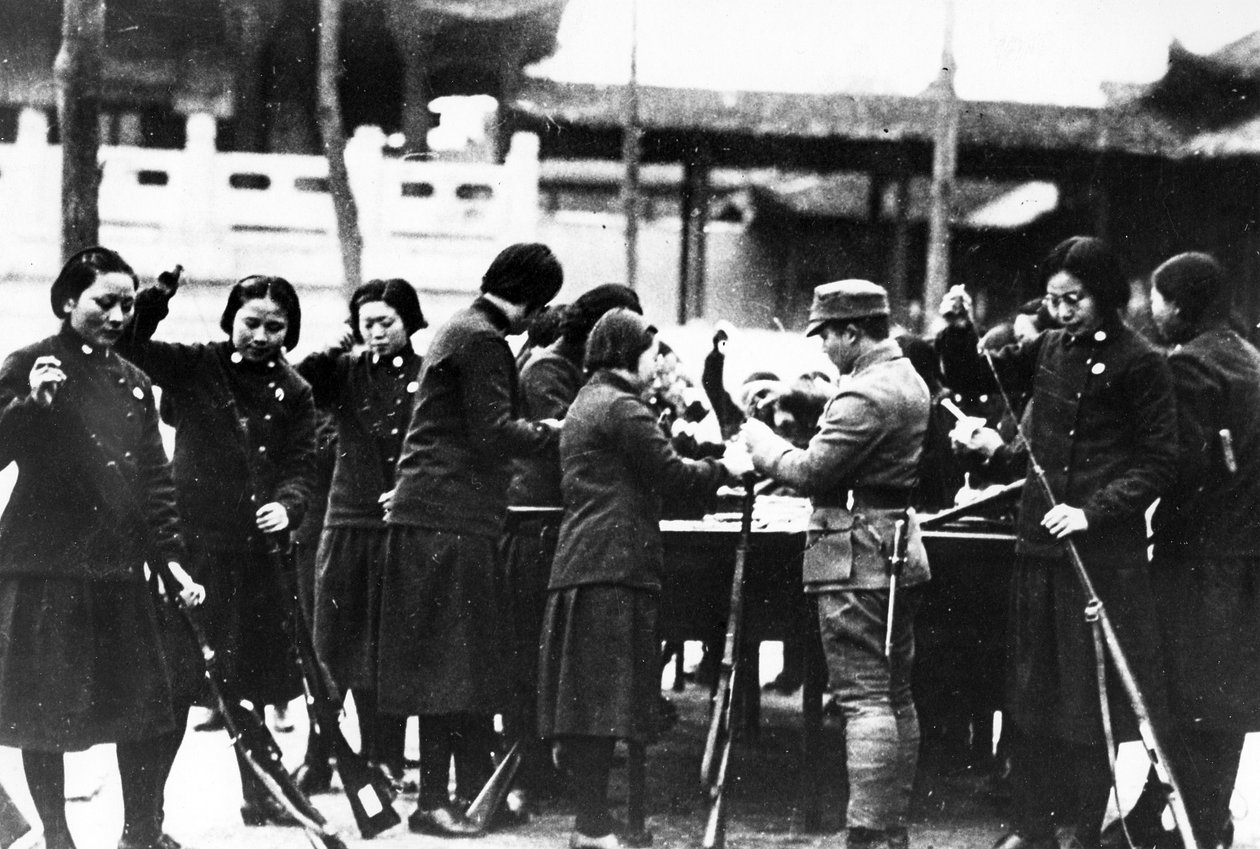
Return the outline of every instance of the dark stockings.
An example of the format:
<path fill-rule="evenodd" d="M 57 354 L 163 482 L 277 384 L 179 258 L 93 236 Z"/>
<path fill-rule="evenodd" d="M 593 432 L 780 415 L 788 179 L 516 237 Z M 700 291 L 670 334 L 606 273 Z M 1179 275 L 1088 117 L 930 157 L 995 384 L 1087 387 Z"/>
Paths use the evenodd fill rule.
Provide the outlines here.
<path fill-rule="evenodd" d="M 561 746 L 562 759 L 571 774 L 571 782 L 577 809 L 575 830 L 584 835 L 595 837 L 603 836 L 613 831 L 615 822 L 608 811 L 608 787 L 616 739 L 603 737 L 575 737 L 564 737 Z"/>
<path fill-rule="evenodd" d="M 1112 781 L 1105 747 L 1079 744 L 1056 738 L 1030 734 L 1021 729 L 1013 728 L 1010 751 L 1012 760 L 1011 786 L 1017 832 L 1033 840 L 1053 835 L 1055 826 L 1072 827 L 1084 847 L 1096 847 Z"/>
<path fill-rule="evenodd" d="M 73 849 L 74 844 L 69 832 L 65 811 L 65 774 L 63 752 L 22 750 L 23 764 L 28 787 L 43 827 L 47 849 Z"/>
<path fill-rule="evenodd" d="M 181 723 L 178 729 L 167 734 L 144 740 L 117 743 L 117 756 L 124 806 L 124 836 L 141 841 L 154 841 L 161 835 L 164 818 L 164 792 L 166 783 L 184 736 L 186 723 Z"/>
<path fill-rule="evenodd" d="M 371 762 L 383 764 L 401 775 L 404 765 L 405 730 L 407 717 L 381 713 L 378 708 L 376 694 L 372 690 L 354 689 L 353 693 L 359 725 L 362 755 Z"/>

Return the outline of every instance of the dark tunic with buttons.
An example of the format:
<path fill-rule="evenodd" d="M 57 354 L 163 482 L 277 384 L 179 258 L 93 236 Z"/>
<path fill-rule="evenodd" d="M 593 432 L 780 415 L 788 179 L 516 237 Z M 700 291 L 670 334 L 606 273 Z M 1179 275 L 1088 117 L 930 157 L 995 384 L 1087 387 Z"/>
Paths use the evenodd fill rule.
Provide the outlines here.
<path fill-rule="evenodd" d="M 340 350 L 312 355 L 299 364 L 296 370 L 311 384 L 317 406 L 331 411 L 337 427 L 337 454 L 316 564 L 314 632 L 316 649 L 340 687 L 374 691 L 386 529 L 379 497 L 394 486 L 394 472 L 416 392 L 422 359 L 408 344 L 397 356 L 381 358 L 368 351 L 352 354 Z"/>
<path fill-rule="evenodd" d="M 561 438 L 562 490 L 565 510 L 552 569 L 540 647 L 538 716 L 540 736 L 575 735 L 600 736 L 646 741 L 654 736 L 653 720 L 660 679 L 657 604 L 664 565 L 660 523 L 662 494 L 693 496 L 712 493 L 726 478 L 725 470 L 715 459 L 687 460 L 677 454 L 657 424 L 655 415 L 625 378 L 610 371 L 599 371 L 591 378 L 570 407 Z"/>
<path fill-rule="evenodd" d="M 1175 485 L 1163 496 L 1153 518 L 1154 550 L 1152 569 L 1160 622 L 1164 635 L 1171 707 L 1177 720 L 1202 730 L 1245 732 L 1260 730 L 1260 524 L 1255 520 L 1260 513 L 1260 352 L 1229 328 L 1213 327 L 1170 351 L 1169 360 L 1177 395 L 1182 456 Z M 1228 466 L 1221 429 L 1229 431 L 1235 470 Z"/>
<path fill-rule="evenodd" d="M 209 641 L 237 694 L 258 704 L 286 703 L 301 691 L 285 621 L 291 609 L 255 521 L 256 512 L 264 503 L 277 502 L 286 508 L 291 529 L 302 522 L 314 470 L 314 408 L 310 386 L 283 360 L 252 364 L 238 356 L 230 343 L 182 344 L 150 341 L 150 336 L 166 312 L 166 300 L 152 288 L 139 293 L 134 329 L 117 347 L 163 390 L 168 421 L 175 429 L 174 474 L 180 514 L 190 553 L 189 571 L 207 587 L 203 616 Z"/>
<path fill-rule="evenodd" d="M 39 750 L 79 750 L 103 742 L 141 739 L 174 730 L 171 690 L 153 603 L 142 569 L 150 546 L 168 560 L 183 561 L 170 466 L 161 443 L 152 388 L 144 374 L 114 353 L 90 347 L 69 328 L 56 335 L 11 354 L 0 369 L 0 457 L 18 465 L 18 479 L 0 522 L 0 744 Z M 29 398 L 29 374 L 37 357 L 56 356 L 67 377 L 48 410 Z"/>
<path fill-rule="evenodd" d="M 507 493 L 514 457 L 542 451 L 556 439 L 547 429 L 519 418 L 521 409 L 515 362 L 505 337 L 510 325 L 506 315 L 489 301 L 480 298 L 437 331 L 427 354 L 397 473 L 397 485 L 391 512 L 381 618 L 377 688 L 382 712 L 397 714 L 497 713 L 504 705 L 510 684 L 507 666 L 508 639 L 503 623 L 503 577 L 498 548 L 507 511 Z"/>
<path fill-rule="evenodd" d="M 1027 437 L 1058 502 L 1084 510 L 1090 528 L 1073 538 L 1152 711 L 1158 713 L 1166 705 L 1160 673 L 1160 641 L 1155 622 L 1146 547 L 1145 510 L 1171 485 L 1178 456 L 1176 406 L 1169 369 L 1162 355 L 1137 334 L 1117 321 L 1088 337 L 1075 339 L 1062 330 L 1049 331 L 1027 346 L 1004 350 L 995 360 L 1007 394 L 1032 393 Z M 1082 743 L 1103 743 L 1092 636 L 1083 616 L 1086 598 L 1062 547 L 1039 524 L 1050 506 L 1038 486 L 1030 482 L 1023 490 L 1009 612 L 1007 708 L 1014 722 L 1026 731 Z M 950 327 L 937 338 L 947 375 L 959 367 L 980 373 L 974 329 Z M 1114 675 L 1109 676 L 1111 702 L 1121 735 L 1133 734 L 1128 702 Z"/>

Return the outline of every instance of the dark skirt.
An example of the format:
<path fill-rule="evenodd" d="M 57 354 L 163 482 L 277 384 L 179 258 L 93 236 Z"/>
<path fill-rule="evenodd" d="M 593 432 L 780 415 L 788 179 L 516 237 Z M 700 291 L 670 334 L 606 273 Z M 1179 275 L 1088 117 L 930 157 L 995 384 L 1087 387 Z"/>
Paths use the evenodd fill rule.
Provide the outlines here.
<path fill-rule="evenodd" d="M 100 743 L 146 739 L 172 731 L 176 726 L 172 711 L 171 686 L 153 605 L 146 585 L 140 581 L 97 582 L 10 575 L 0 579 L 0 745 L 43 751 L 77 751 Z"/>
<path fill-rule="evenodd" d="M 492 715 L 505 708 L 510 694 L 507 657 L 508 639 L 503 616 L 502 585 L 496 538 L 408 526 L 391 526 L 387 532 L 385 573 L 378 644 L 377 690 L 381 712 L 397 715 L 435 715 L 461 713 Z"/>
<path fill-rule="evenodd" d="M 266 553 L 253 549 L 209 550 L 190 544 L 193 577 L 204 584 L 207 598 L 201 609 L 201 619 L 209 645 L 214 649 L 220 674 L 228 683 L 233 697 L 252 701 L 257 708 L 269 704 L 286 704 L 302 692 L 302 684 L 294 653 L 289 623 L 294 602 L 282 591 L 281 577 Z"/>
<path fill-rule="evenodd" d="M 1086 596 L 1068 559 L 1048 559 L 1018 555 L 1012 577 L 1008 627 L 1007 706 L 1012 721 L 1025 731 L 1081 744 L 1101 745 L 1104 741 L 1098 686 L 1094 639 L 1085 618 Z M 1100 596 L 1157 729 L 1168 719 L 1161 664 L 1161 642 L 1154 615 L 1154 600 L 1144 553 L 1139 550 L 1138 557 L 1124 563 L 1112 562 L 1090 566 L 1090 578 Z M 1115 668 L 1109 660 L 1106 667 L 1111 715 L 1117 740 L 1137 739 L 1137 728 L 1128 698 Z"/>
<path fill-rule="evenodd" d="M 539 686 L 538 709 L 539 735 L 545 737 L 572 735 L 611 737 L 637 742 L 650 742 L 655 736 L 654 716 L 660 692 L 660 668 L 657 629 L 658 598 L 654 592 L 614 585 L 589 585 L 552 592 L 548 599 L 539 651 Z"/>
<path fill-rule="evenodd" d="M 1172 562 L 1157 553 L 1152 572 L 1159 621 L 1164 637 L 1170 707 L 1176 720 L 1202 730 L 1244 733 L 1260 730 L 1260 562 L 1253 558 L 1226 558 Z"/>
<path fill-rule="evenodd" d="M 378 660 L 377 641 L 384 570 L 386 528 L 327 527 L 321 535 L 316 563 L 314 629 L 316 650 L 340 688 L 375 691 Z"/>
<path fill-rule="evenodd" d="M 547 588 L 558 539 L 560 517 L 532 518 L 510 523 L 503 543 L 508 612 L 512 642 L 512 665 L 514 684 L 520 691 L 528 691 L 532 703 L 537 683 L 538 647 L 548 595 Z"/>

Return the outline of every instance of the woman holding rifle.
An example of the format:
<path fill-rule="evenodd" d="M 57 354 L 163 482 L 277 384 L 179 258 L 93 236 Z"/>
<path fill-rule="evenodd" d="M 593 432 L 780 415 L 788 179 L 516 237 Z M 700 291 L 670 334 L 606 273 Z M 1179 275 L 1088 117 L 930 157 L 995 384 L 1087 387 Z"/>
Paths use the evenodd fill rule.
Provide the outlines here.
<path fill-rule="evenodd" d="M 663 562 L 659 527 L 661 495 L 709 494 L 724 482 L 751 470 L 751 460 L 737 452 L 719 460 L 686 460 L 675 452 L 640 395 L 652 379 L 659 345 L 653 327 L 638 313 L 620 307 L 605 314 L 591 330 L 584 361 L 589 378 L 569 408 L 560 442 L 562 496 L 565 509 L 550 577 L 539 659 L 539 734 L 560 742 L 561 755 L 572 773 L 578 808 L 571 849 L 616 849 L 620 844 L 605 798 L 616 739 L 645 742 L 654 736 L 653 721 L 659 690 L 659 644 L 656 634 L 657 599 Z"/>
<path fill-rule="evenodd" d="M 114 251 L 96 246 L 72 255 L 51 287 L 51 305 L 63 324 L 57 334 L 11 354 L 0 369 L 0 457 L 19 466 L 16 486 L 0 520 L 0 744 L 21 749 L 26 778 L 49 849 L 74 849 L 66 819 L 63 753 L 116 742 L 125 816 L 120 849 L 178 849 L 178 844 L 162 831 L 163 788 L 184 732 L 184 716 L 174 712 L 174 664 L 165 660 L 154 603 L 143 573 L 150 552 L 157 552 L 185 584 L 184 603 L 199 604 L 205 593 L 178 566 L 182 555 L 171 470 L 161 443 L 152 387 L 145 375 L 113 351 L 134 306 L 137 278 L 130 266 Z"/>
<path fill-rule="evenodd" d="M 394 470 L 409 420 L 422 360 L 411 345 L 411 336 L 426 325 L 415 289 L 403 278 L 365 282 L 351 295 L 349 329 L 337 347 L 307 357 L 296 368 L 310 382 L 317 406 L 331 410 L 336 422 L 338 443 L 328 506 L 317 554 L 314 629 L 317 652 L 340 689 L 353 691 L 363 755 L 386 770 L 393 782 L 403 782 L 405 717 L 380 714 L 376 706 L 377 642 L 386 530 L 380 496 L 394 487 Z M 327 784 L 328 766 L 327 761 L 310 767 L 323 770 Z M 355 343 L 364 347 L 354 354 Z"/>
<path fill-rule="evenodd" d="M 235 692 L 261 710 L 264 704 L 286 704 L 300 693 L 301 686 L 284 621 L 291 604 L 282 596 L 280 578 L 269 560 L 266 534 L 286 535 L 299 523 L 306 506 L 314 460 L 314 409 L 310 386 L 285 362 L 284 353 L 298 343 L 302 312 L 291 283 L 279 277 L 253 276 L 242 279 L 231 290 L 219 325 L 229 339 L 216 343 L 186 344 L 151 341 L 177 287 L 175 275 L 163 275 L 158 285 L 139 292 L 134 325 L 119 343 L 119 352 L 141 367 L 164 392 L 164 407 L 175 430 L 174 475 L 180 513 L 184 520 L 193 574 L 208 585 L 211 602 L 204 618 L 208 637 Z M 246 825 L 293 822 L 238 754 L 244 804 L 240 812 Z"/>
<path fill-rule="evenodd" d="M 1152 712 L 1163 715 L 1158 644 L 1147 559 L 1144 510 L 1171 484 L 1178 455 L 1176 408 L 1169 371 L 1163 356 L 1122 321 L 1130 287 L 1116 255 L 1099 239 L 1077 236 L 1056 245 L 1040 266 L 1046 305 L 1061 327 L 992 359 L 1007 398 L 1031 391 L 1032 404 L 1026 435 L 1057 503 L 1051 507 L 1039 485 L 1024 486 L 1010 598 L 1005 718 L 1010 722 L 1014 829 L 996 843 L 1002 849 L 1054 847 L 1056 826 L 1069 829 L 1086 849 L 1097 846 L 1111 779 L 1098 687 L 1095 648 L 1084 614 L 1086 597 L 1062 541 L 1073 541 L 1108 613 Z M 949 292 L 940 310 L 950 324 L 937 339 L 948 384 L 952 372 L 988 369 L 977 353 L 968 297 L 957 287 Z M 1110 701 L 1121 738 L 1132 738 L 1131 715 L 1119 688 L 1112 685 Z M 968 445 L 978 450 L 996 443 L 984 427 L 972 435 Z"/>

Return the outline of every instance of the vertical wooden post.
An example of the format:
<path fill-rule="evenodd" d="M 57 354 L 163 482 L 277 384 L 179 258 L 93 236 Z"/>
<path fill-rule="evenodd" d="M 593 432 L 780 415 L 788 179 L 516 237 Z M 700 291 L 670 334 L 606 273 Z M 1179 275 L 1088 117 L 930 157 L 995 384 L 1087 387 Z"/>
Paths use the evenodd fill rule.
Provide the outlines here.
<path fill-rule="evenodd" d="M 898 292 L 901 304 L 904 309 L 912 297 L 909 281 L 910 224 L 909 219 L 909 198 L 910 178 L 909 174 L 903 173 L 897 176 L 893 191 L 893 235 L 891 249 L 891 261 L 888 274 L 890 290 Z M 920 333 L 925 329 L 921 327 L 910 327 L 911 332 Z"/>
<path fill-rule="evenodd" d="M 952 46 L 954 21 L 954 0 L 944 0 L 945 22 L 940 73 L 935 85 L 938 106 L 933 149 L 933 161 L 929 221 L 927 271 L 923 296 L 925 311 L 931 311 L 940 303 L 949 284 L 951 237 L 950 229 L 957 159 L 958 113 L 953 81 L 955 68 Z"/>
<path fill-rule="evenodd" d="M 104 43 L 105 39 L 105 0 L 63 0 L 62 41 L 54 66 L 62 159 L 61 227 L 61 254 L 63 262 L 76 252 L 99 242 L 99 190 L 101 174 L 98 162 Z"/>
<path fill-rule="evenodd" d="M 705 233 L 708 221 L 710 194 L 711 160 L 707 145 L 699 139 L 684 164 L 681 203 L 682 226 L 680 284 L 677 319 L 679 324 L 685 324 L 689 319 L 700 318 L 704 314 L 706 261 L 707 246 Z"/>
<path fill-rule="evenodd" d="M 622 155 L 624 167 L 622 198 L 625 220 L 626 260 L 626 285 L 633 289 L 637 289 L 638 261 L 639 187 L 640 148 L 642 131 L 640 121 L 637 61 L 638 51 L 638 0 L 631 0 L 631 39 L 630 76 L 627 92 Z"/>
<path fill-rule="evenodd" d="M 338 84 L 340 77 L 341 0 L 320 0 L 318 64 L 318 117 L 325 156 L 328 163 L 330 195 L 335 215 L 346 290 L 353 292 L 362 283 L 362 237 L 359 227 L 357 205 L 350 185 L 346 163 L 346 142 Z"/>

